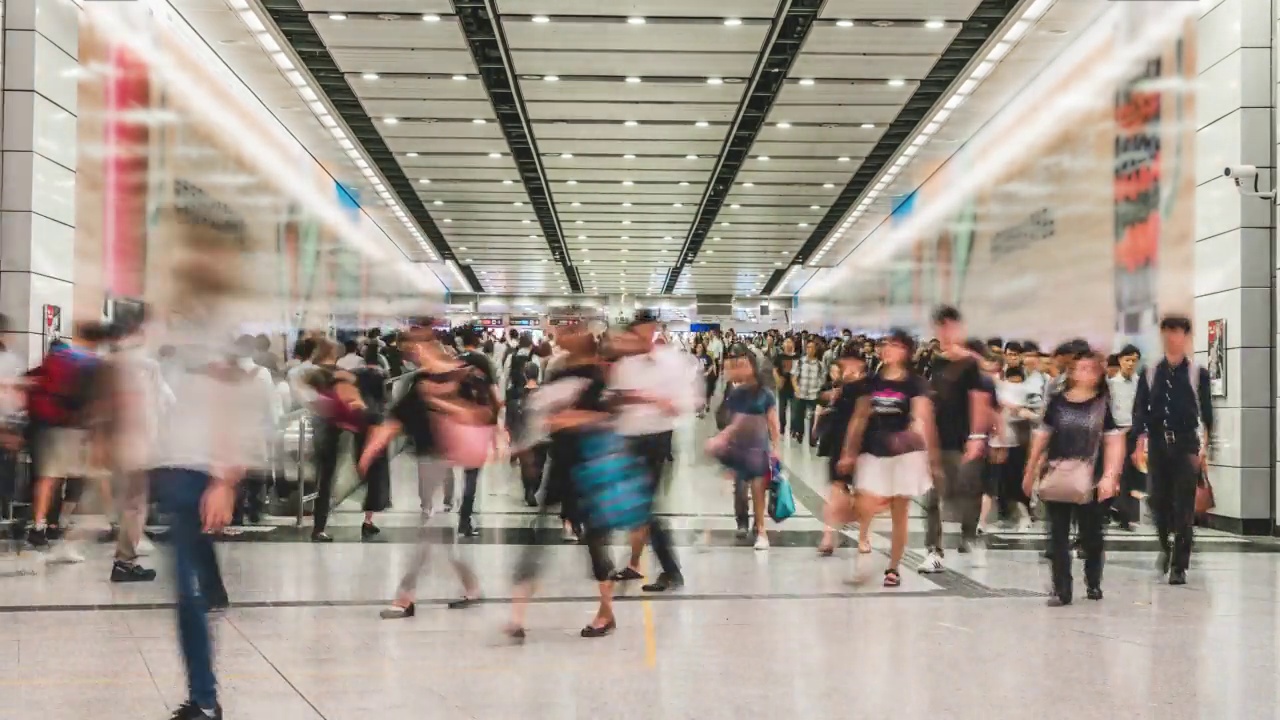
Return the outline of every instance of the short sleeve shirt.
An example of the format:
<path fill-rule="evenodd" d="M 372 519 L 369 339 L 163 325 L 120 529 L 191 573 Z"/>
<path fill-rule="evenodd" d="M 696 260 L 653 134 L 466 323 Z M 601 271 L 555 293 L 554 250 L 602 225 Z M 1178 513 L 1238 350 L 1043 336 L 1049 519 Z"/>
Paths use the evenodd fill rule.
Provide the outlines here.
<path fill-rule="evenodd" d="M 1105 396 L 1099 395 L 1085 402 L 1072 402 L 1064 394 L 1054 395 L 1050 401 L 1043 420 L 1043 430 L 1051 433 L 1046 457 L 1049 461 L 1069 459 L 1094 460 L 1101 445 L 1103 435 L 1119 431 Z"/>
<path fill-rule="evenodd" d="M 768 412 L 776 406 L 776 398 L 772 392 L 759 385 L 733 387 L 725 401 L 732 420 L 742 417 L 738 433 L 734 438 L 735 442 L 748 447 L 767 447 L 770 442 L 768 419 Z"/>
<path fill-rule="evenodd" d="M 891 448 L 890 436 L 910 429 L 912 420 L 911 408 L 915 397 L 928 397 L 929 389 L 924 380 L 913 374 L 904 378 L 892 380 L 877 376 L 868 380 L 863 387 L 863 394 L 870 399 L 871 408 L 863 444 L 864 452 L 879 457 L 891 456 L 895 454 Z"/>

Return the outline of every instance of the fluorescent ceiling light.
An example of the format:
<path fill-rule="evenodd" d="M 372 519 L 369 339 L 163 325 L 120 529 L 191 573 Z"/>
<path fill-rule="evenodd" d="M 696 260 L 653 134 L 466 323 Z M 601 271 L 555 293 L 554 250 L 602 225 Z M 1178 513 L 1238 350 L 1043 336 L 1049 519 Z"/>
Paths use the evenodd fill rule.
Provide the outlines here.
<path fill-rule="evenodd" d="M 1011 42 L 1003 41 L 996 44 L 986 58 L 993 61 L 998 61 L 1008 54 L 1012 47 Z"/>
<path fill-rule="evenodd" d="M 626 20 L 628 24 L 637 25 L 642 25 L 646 23 L 646 19 L 643 17 L 630 17 Z"/>
<path fill-rule="evenodd" d="M 256 37 L 260 44 L 269 52 L 277 52 L 281 50 L 280 46 L 270 34 L 265 32 L 256 33 Z"/>
<path fill-rule="evenodd" d="M 941 20 L 930 20 L 925 22 L 924 27 L 928 29 L 934 30 L 941 29 L 945 26 L 945 22 Z"/>
<path fill-rule="evenodd" d="M 738 26 L 742 25 L 742 20 L 735 18 L 729 18 L 724 20 L 724 26 Z"/>
<path fill-rule="evenodd" d="M 507 180 L 502 180 L 502 184 L 507 185 L 512 185 L 513 181 L 509 179 L 505 179 Z"/>
<path fill-rule="evenodd" d="M 338 21 L 342 21 L 347 19 L 347 15 L 340 13 L 332 13 L 327 17 L 331 20 Z"/>
<path fill-rule="evenodd" d="M 468 76 L 459 74 L 457 75 L 452 75 L 452 79 L 456 81 L 463 81 L 468 80 Z"/>
<path fill-rule="evenodd" d="M 569 185 L 574 185 L 578 184 L 578 181 L 574 180 L 568 180 L 567 183 Z"/>
<path fill-rule="evenodd" d="M 628 180 L 624 180 L 623 182 L 622 180 L 622 185 L 627 186 L 631 186 L 634 184 L 633 181 Z"/>
<path fill-rule="evenodd" d="M 1054 0 L 1035 0 L 1027 9 L 1023 14 L 1023 18 L 1029 20 L 1037 19 L 1045 13 Z"/>
<path fill-rule="evenodd" d="M 932 122 L 923 129 L 922 134 L 927 136 L 936 133 L 940 128 L 940 124 L 936 122 Z"/>
<path fill-rule="evenodd" d="M 991 71 L 994 67 L 994 61 L 986 60 L 976 66 L 971 75 L 972 78 L 979 79 L 985 78 Z"/>
<path fill-rule="evenodd" d="M 346 138 L 346 134 L 342 129 L 337 127 L 329 128 L 331 134 L 336 140 L 341 140 Z"/>
<path fill-rule="evenodd" d="M 369 72 L 371 73 L 364 73 L 362 76 L 363 79 L 369 81 L 374 81 L 378 80 L 380 76 L 376 73 Z"/>
<path fill-rule="evenodd" d="M 789 122 L 780 122 L 776 124 L 776 128 L 784 129 L 788 129 L 792 127 Z"/>
<path fill-rule="evenodd" d="M 838 162 L 848 162 L 852 159 L 851 158 L 846 156 L 842 156 L 837 159 Z"/>
<path fill-rule="evenodd" d="M 756 158 L 760 161 L 766 162 L 770 160 L 770 156 L 759 156 Z"/>
<path fill-rule="evenodd" d="M 433 14 L 425 14 L 421 17 L 423 21 L 431 23 L 440 22 L 441 18 L 439 15 Z"/>
<path fill-rule="evenodd" d="M 807 78 L 799 80 L 799 84 L 805 86 L 812 86 L 815 84 L 815 80 L 810 78 Z"/>
<path fill-rule="evenodd" d="M 629 160 L 634 159 L 637 157 L 633 154 L 624 154 L 623 158 Z"/>
<path fill-rule="evenodd" d="M 482 125 L 487 123 L 487 120 L 480 118 L 476 118 L 478 119 L 473 119 L 473 124 L 475 124 Z"/>
<path fill-rule="evenodd" d="M 265 27 L 261 20 L 256 13 L 251 10 L 240 11 L 240 16 L 245 23 L 253 32 L 258 33 L 265 31 Z"/>
<path fill-rule="evenodd" d="M 690 182 L 686 181 L 682 181 L 678 184 L 681 186 L 688 186 Z"/>
<path fill-rule="evenodd" d="M 1031 23 L 1026 20 L 1020 20 L 1011 26 L 1005 35 L 1003 40 L 1007 42 L 1017 42 L 1027 31 L 1030 27 Z"/>
<path fill-rule="evenodd" d="M 532 22 L 542 24 L 550 22 L 550 18 L 546 16 L 539 15 L 539 16 L 532 16 Z"/>
<path fill-rule="evenodd" d="M 282 52 L 275 52 L 270 55 L 272 59 L 281 70 L 289 71 L 293 71 L 294 66 L 288 56 Z"/>
<path fill-rule="evenodd" d="M 823 186 L 826 189 L 831 189 L 835 187 L 834 184 L 830 183 L 824 183 Z"/>
<path fill-rule="evenodd" d="M 574 207 L 579 207 L 581 206 L 581 202 L 576 201 L 572 203 L 573 208 Z"/>
<path fill-rule="evenodd" d="M 290 83 L 297 87 L 305 86 L 306 82 L 305 78 L 301 73 L 296 70 L 288 70 L 285 74 Z"/>
<path fill-rule="evenodd" d="M 952 111 L 945 109 L 936 112 L 933 118 L 935 122 L 942 123 L 946 121 L 949 117 Z"/>
<path fill-rule="evenodd" d="M 642 78 L 634 76 L 630 76 L 625 78 L 625 82 L 630 83 L 638 83 L 642 82 Z"/>
<path fill-rule="evenodd" d="M 698 121 L 694 124 L 698 127 L 703 128 L 708 127 L 709 123 L 706 121 Z"/>
<path fill-rule="evenodd" d="M 628 120 L 624 122 L 624 126 L 632 127 L 636 126 L 640 123 L 634 120 Z"/>
<path fill-rule="evenodd" d="M 335 119 L 326 112 L 318 117 L 322 125 L 327 128 L 337 128 L 338 125 Z"/>
<path fill-rule="evenodd" d="M 887 82 L 888 85 L 894 87 L 900 87 L 905 85 L 905 79 L 893 78 L 895 79 L 889 79 Z"/>
<path fill-rule="evenodd" d="M 559 81 L 559 77 L 555 75 L 548 75 L 543 77 L 543 80 L 549 82 L 555 82 Z"/>
<path fill-rule="evenodd" d="M 501 158 L 503 154 L 496 152 L 492 152 L 488 154 L 489 159 L 490 158 Z"/>
<path fill-rule="evenodd" d="M 689 160 L 694 160 L 698 159 L 698 155 L 689 154 L 691 155 L 686 155 L 686 159 Z"/>
<path fill-rule="evenodd" d="M 706 80 L 707 84 L 714 85 L 719 85 L 723 84 L 723 79 L 718 77 L 711 77 Z"/>
<path fill-rule="evenodd" d="M 384 123 L 391 125 L 398 124 L 399 119 L 395 117 L 388 117 L 384 118 Z"/>
<path fill-rule="evenodd" d="M 852 20 L 844 19 L 846 20 L 840 20 L 835 24 L 839 27 L 846 28 L 853 27 L 854 24 Z"/>
<path fill-rule="evenodd" d="M 957 94 L 964 95 L 970 94 L 978 85 L 978 81 L 975 79 L 970 78 L 970 79 L 965 80 L 957 90 Z"/>
<path fill-rule="evenodd" d="M 422 178 L 418 180 L 419 184 L 429 184 L 431 183 L 430 179 L 426 178 Z"/>
<path fill-rule="evenodd" d="M 873 129 L 876 127 L 874 123 L 863 123 L 860 127 L 863 129 Z"/>

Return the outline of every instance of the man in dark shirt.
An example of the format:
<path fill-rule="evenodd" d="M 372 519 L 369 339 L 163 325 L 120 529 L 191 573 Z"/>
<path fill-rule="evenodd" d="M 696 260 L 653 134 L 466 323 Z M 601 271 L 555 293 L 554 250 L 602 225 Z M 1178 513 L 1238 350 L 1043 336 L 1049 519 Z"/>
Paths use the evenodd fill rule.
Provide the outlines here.
<path fill-rule="evenodd" d="M 1196 487 L 1206 464 L 1213 427 L 1213 413 L 1208 370 L 1195 365 L 1190 358 L 1192 322 L 1184 316 L 1167 316 L 1161 322 L 1161 335 L 1165 357 L 1139 377 L 1133 412 L 1133 430 L 1138 436 L 1135 463 L 1144 454 L 1148 456 L 1149 499 L 1162 549 L 1158 569 L 1167 574 L 1170 585 L 1184 585 L 1192 548 Z M 1170 547 L 1170 533 L 1175 539 Z"/>
<path fill-rule="evenodd" d="M 472 376 L 469 382 L 462 382 L 459 395 L 463 400 L 480 405 L 488 404 L 493 408 L 495 423 L 498 409 L 502 406 L 493 368 L 487 357 L 479 350 L 480 340 L 479 333 L 470 326 L 459 329 L 458 333 L 463 350 L 456 358 L 471 368 Z M 458 535 L 473 537 L 480 535 L 474 521 L 474 507 L 478 486 L 478 478 L 481 468 L 463 468 L 464 484 L 463 498 L 459 511 Z M 449 510 L 454 506 L 455 482 L 451 479 L 444 487 L 444 504 Z"/>
<path fill-rule="evenodd" d="M 988 393 L 983 384 L 978 361 L 965 346 L 965 328 L 959 311 L 955 307 L 943 306 L 934 312 L 935 334 L 941 342 L 941 350 L 934 358 L 931 376 L 941 467 L 935 469 L 934 488 L 927 496 L 926 558 L 919 568 L 921 573 L 937 573 L 943 570 L 941 505 L 945 500 L 950 511 L 960 517 L 962 537 L 960 551 L 971 553 L 971 562 L 976 568 L 985 564 L 985 549 L 976 541 L 983 489 L 981 461 L 986 450 L 986 441 L 994 420 Z"/>

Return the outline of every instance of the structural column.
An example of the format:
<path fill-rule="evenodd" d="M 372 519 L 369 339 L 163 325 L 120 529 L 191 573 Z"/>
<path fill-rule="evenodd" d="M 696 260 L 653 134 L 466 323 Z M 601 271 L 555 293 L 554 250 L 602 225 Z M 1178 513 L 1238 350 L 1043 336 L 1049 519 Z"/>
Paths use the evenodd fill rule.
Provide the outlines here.
<path fill-rule="evenodd" d="M 1260 188 L 1271 189 L 1275 176 L 1275 155 L 1271 31 L 1275 19 L 1270 0 L 1223 0 L 1204 4 L 1198 30 L 1199 93 L 1197 99 L 1194 319 L 1198 363 L 1208 368 L 1209 322 L 1220 320 L 1225 323 L 1225 395 L 1214 397 L 1217 448 L 1209 468 L 1218 504 L 1210 520 L 1215 528 L 1250 534 L 1272 533 L 1275 456 L 1272 422 L 1275 403 L 1274 368 L 1273 285 L 1275 270 L 1273 202 L 1264 199 L 1244 197 L 1223 173 L 1227 165 L 1257 165 Z"/>
<path fill-rule="evenodd" d="M 75 258 L 79 8 L 70 0 L 7 0 L 5 7 L 3 80 L 3 124 L 0 128 L 0 310 L 8 321 L 3 336 L 6 345 L 34 366 L 42 356 L 46 305 L 60 309 L 62 334 L 70 334 Z"/>

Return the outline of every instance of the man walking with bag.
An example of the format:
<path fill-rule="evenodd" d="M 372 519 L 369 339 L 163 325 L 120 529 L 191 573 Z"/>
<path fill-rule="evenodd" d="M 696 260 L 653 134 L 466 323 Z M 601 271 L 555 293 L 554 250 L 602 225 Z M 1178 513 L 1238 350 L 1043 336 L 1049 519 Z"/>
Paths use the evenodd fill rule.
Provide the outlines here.
<path fill-rule="evenodd" d="M 1213 411 L 1208 370 L 1196 365 L 1191 357 L 1192 325 L 1186 316 L 1169 315 L 1162 319 L 1160 326 L 1164 357 L 1139 378 L 1133 414 L 1134 431 L 1138 437 L 1135 462 L 1144 454 L 1148 456 L 1149 503 L 1154 516 L 1161 548 L 1158 569 L 1162 575 L 1167 573 L 1169 585 L 1184 585 L 1192 548 L 1196 490 L 1199 479 L 1206 466 L 1213 429 Z"/>

